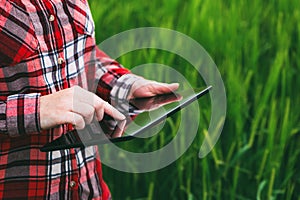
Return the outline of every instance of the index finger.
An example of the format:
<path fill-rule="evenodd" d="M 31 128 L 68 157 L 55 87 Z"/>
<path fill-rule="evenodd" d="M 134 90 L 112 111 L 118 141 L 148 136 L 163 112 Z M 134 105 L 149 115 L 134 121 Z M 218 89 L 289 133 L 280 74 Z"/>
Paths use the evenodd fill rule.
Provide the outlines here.
<path fill-rule="evenodd" d="M 125 118 L 125 116 L 114 107 L 106 101 L 105 101 L 96 95 L 94 95 L 94 98 L 93 105 L 96 111 L 96 113 L 101 112 L 105 112 L 101 114 L 103 118 L 103 114 L 105 113 L 107 114 L 116 120 L 124 120 Z"/>
<path fill-rule="evenodd" d="M 126 117 L 115 108 L 95 94 L 91 92 L 86 90 L 79 87 L 77 88 L 76 86 L 74 93 L 74 99 L 75 99 L 81 102 L 86 103 L 94 107 L 98 118 L 103 119 L 101 118 L 103 117 L 103 112 L 109 115 L 115 119 L 118 120 L 124 120 L 125 118 Z M 102 117 L 99 117 L 100 116 L 102 116 Z"/>
<path fill-rule="evenodd" d="M 112 117 L 117 120 L 125 120 L 126 118 L 125 116 L 114 107 L 112 105 L 105 101 L 101 99 L 103 101 L 104 101 L 104 112 Z"/>

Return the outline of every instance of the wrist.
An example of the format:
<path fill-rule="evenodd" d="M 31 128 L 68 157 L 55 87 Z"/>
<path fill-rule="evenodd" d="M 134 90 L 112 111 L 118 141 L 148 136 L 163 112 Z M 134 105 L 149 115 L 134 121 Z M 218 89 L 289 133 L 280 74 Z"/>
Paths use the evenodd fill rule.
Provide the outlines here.
<path fill-rule="evenodd" d="M 133 83 L 135 83 L 139 80 L 144 80 L 144 78 L 140 76 L 132 74 L 126 74 L 119 78 L 112 90 L 110 94 L 112 102 L 113 105 L 113 101 L 120 99 L 129 99 L 133 97 L 133 90 L 134 92 L 136 85 Z"/>

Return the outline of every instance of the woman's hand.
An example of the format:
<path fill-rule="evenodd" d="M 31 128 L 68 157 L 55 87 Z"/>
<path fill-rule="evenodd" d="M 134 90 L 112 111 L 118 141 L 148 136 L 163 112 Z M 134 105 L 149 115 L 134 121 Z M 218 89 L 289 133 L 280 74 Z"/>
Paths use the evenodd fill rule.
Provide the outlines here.
<path fill-rule="evenodd" d="M 117 120 L 124 120 L 125 116 L 107 102 L 102 99 L 96 95 L 78 86 L 74 86 L 74 87 L 62 90 L 58 92 L 40 97 L 40 124 L 42 129 L 48 129 L 54 127 L 58 125 L 69 123 L 74 125 L 78 129 L 83 129 L 85 125 L 91 123 L 94 117 L 99 121 L 103 120 L 104 112 Z"/>
<path fill-rule="evenodd" d="M 170 83 L 172 84 L 162 83 L 158 82 L 141 78 L 134 82 L 132 86 L 131 91 L 129 95 L 129 99 L 136 98 L 150 97 L 158 95 L 163 94 L 171 93 L 178 89 L 179 85 L 178 83 Z"/>

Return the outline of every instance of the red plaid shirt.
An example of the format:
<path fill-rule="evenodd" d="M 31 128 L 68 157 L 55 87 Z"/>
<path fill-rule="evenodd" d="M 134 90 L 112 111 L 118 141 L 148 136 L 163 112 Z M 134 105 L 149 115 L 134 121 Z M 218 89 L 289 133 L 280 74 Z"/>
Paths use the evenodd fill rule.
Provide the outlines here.
<path fill-rule="evenodd" d="M 47 131 L 41 131 L 39 121 L 39 96 L 50 94 L 74 85 L 78 85 L 90 91 L 96 92 L 99 96 L 108 101 L 113 91 L 126 95 L 134 79 L 126 70 L 108 57 L 96 47 L 94 36 L 94 24 L 86 0 L 51 0 L 47 1 L 37 0 L 0 0 L 0 199 L 107 199 L 111 196 L 108 189 L 102 178 L 101 165 L 97 148 L 93 147 L 82 149 L 70 149 L 45 153 L 38 150 L 45 144 L 65 133 L 68 129 L 68 125 L 63 125 Z"/>

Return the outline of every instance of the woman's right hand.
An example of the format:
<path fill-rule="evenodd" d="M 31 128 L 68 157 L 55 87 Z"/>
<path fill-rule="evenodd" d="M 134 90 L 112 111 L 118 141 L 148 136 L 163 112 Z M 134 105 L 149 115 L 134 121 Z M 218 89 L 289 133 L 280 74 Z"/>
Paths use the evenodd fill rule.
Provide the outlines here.
<path fill-rule="evenodd" d="M 42 129 L 49 129 L 54 127 L 60 125 L 68 123 L 74 125 L 76 129 L 83 129 L 85 125 L 91 123 L 94 117 L 99 121 L 103 120 L 104 113 L 108 114 L 116 120 L 124 120 L 125 116 L 107 102 L 102 99 L 96 95 L 78 86 L 74 86 L 74 87 L 62 90 L 55 93 L 43 96 L 40 99 L 40 124 Z"/>

